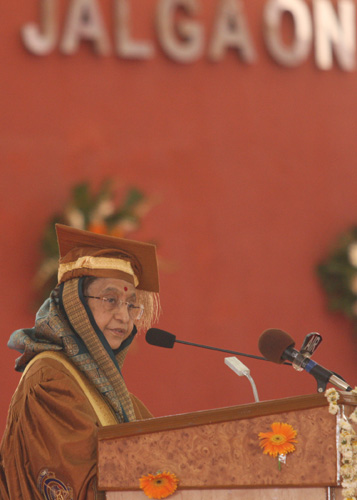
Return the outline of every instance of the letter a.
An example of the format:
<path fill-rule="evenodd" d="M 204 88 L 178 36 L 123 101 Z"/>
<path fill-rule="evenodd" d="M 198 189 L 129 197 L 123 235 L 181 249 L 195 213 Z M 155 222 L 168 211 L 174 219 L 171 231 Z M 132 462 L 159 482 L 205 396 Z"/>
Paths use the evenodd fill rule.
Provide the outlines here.
<path fill-rule="evenodd" d="M 210 59 L 214 61 L 218 61 L 222 59 L 226 48 L 235 48 L 240 51 L 243 61 L 249 63 L 253 63 L 256 58 L 255 50 L 252 42 L 245 17 L 243 11 L 243 7 L 240 0 L 221 0 L 219 6 L 213 31 L 213 34 L 208 53 Z"/>
<path fill-rule="evenodd" d="M 67 18 L 63 36 L 60 47 L 61 51 L 67 54 L 73 54 L 78 48 L 81 39 L 89 40 L 93 42 L 96 52 L 102 55 L 107 55 L 110 51 L 110 43 L 97 2 L 97 0 L 72 0 Z"/>

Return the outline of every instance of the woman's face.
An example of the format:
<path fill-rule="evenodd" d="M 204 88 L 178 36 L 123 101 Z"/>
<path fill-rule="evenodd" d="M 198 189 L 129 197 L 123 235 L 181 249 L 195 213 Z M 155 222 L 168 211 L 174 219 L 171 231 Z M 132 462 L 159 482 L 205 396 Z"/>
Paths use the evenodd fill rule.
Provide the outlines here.
<path fill-rule="evenodd" d="M 134 322 L 130 317 L 128 312 L 128 308 L 126 304 L 119 305 L 112 310 L 108 311 L 103 300 L 99 300 L 94 298 L 88 298 L 88 304 L 99 328 L 103 333 L 110 346 L 113 350 L 118 349 L 122 343 L 130 334 L 133 328 Z M 89 286 L 84 295 L 88 296 L 113 299 L 111 297 L 118 297 L 121 301 L 136 304 L 136 291 L 134 285 L 120 279 L 104 278 L 96 278 Z"/>

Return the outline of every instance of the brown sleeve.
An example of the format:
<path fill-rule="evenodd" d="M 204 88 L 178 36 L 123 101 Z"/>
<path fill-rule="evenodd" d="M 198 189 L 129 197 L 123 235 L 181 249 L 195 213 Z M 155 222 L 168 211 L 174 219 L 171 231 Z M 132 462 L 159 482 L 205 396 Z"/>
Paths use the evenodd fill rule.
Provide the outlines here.
<path fill-rule="evenodd" d="M 78 500 L 93 500 L 98 498 L 95 487 L 97 431 L 100 425 L 92 408 L 84 394 L 75 381 L 61 364 L 54 360 L 39 361 L 30 368 L 21 382 L 13 398 L 10 408 L 8 422 L 1 445 L 0 460 L 6 479 L 6 488 L 10 500 L 30 499 L 34 500 L 46 498 L 39 491 L 50 487 L 60 488 L 74 492 L 70 498 Z"/>

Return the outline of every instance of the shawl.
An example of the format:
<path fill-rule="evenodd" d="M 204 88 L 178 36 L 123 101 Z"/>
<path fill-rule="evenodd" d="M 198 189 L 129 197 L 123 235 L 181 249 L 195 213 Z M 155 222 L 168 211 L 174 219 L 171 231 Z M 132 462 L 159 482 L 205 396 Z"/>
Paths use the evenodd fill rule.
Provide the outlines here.
<path fill-rule="evenodd" d="M 30 360 L 39 353 L 46 351 L 62 351 L 74 365 L 91 381 L 107 403 L 113 410 L 119 422 L 125 422 L 135 420 L 135 415 L 131 399 L 122 375 L 121 370 L 129 347 L 137 331 L 135 327 L 128 338 L 121 345 L 117 350 L 113 351 L 96 323 L 89 307 L 83 295 L 83 277 L 66 281 L 52 291 L 50 298 L 46 300 L 37 313 L 34 327 L 29 329 L 21 329 L 13 332 L 7 346 L 18 351 L 22 354 L 16 361 L 15 370 L 22 372 Z"/>

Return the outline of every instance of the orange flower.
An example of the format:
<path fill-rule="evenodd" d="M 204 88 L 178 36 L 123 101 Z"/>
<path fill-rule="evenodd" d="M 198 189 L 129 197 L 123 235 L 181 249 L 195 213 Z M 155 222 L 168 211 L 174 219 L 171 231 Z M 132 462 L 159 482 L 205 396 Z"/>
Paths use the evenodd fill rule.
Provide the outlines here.
<path fill-rule="evenodd" d="M 108 233 L 108 229 L 106 225 L 103 223 L 96 223 L 94 222 L 89 224 L 88 231 L 99 234 L 106 234 Z"/>
<path fill-rule="evenodd" d="M 161 499 L 165 498 L 174 493 L 177 488 L 178 480 L 175 474 L 167 472 L 160 472 L 155 475 L 149 474 L 140 478 L 140 487 L 149 498 L 154 499 Z"/>
<path fill-rule="evenodd" d="M 265 432 L 267 433 L 259 432 L 259 438 L 261 439 L 260 446 L 264 449 L 263 453 L 268 454 L 275 457 L 281 454 L 286 455 L 286 454 L 295 451 L 295 446 L 291 443 L 297 443 L 296 437 L 297 433 L 290 424 L 276 422 L 271 425 L 272 432 Z"/>

